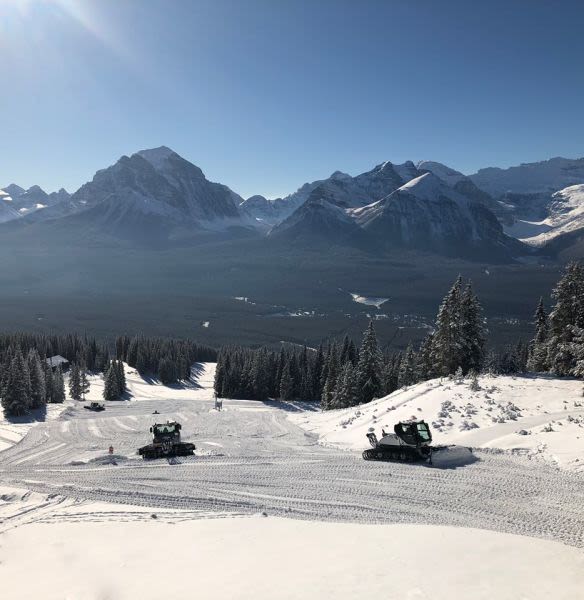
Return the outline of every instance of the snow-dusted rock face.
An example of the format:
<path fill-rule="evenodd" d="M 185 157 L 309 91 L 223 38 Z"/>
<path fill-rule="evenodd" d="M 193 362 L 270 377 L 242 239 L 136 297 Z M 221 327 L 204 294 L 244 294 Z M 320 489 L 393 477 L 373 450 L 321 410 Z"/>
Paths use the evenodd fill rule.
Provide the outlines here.
<path fill-rule="evenodd" d="M 469 198 L 451 187 L 430 172 L 425 173 L 409 181 L 380 200 L 354 209 L 343 197 L 329 186 L 320 186 L 314 190 L 307 201 L 289 217 L 270 232 L 270 237 L 291 239 L 304 238 L 358 242 L 385 248 L 404 247 L 465 255 L 486 251 L 494 251 L 499 256 L 512 254 L 520 250 L 520 244 L 505 235 L 495 216 L 482 204 Z"/>
<path fill-rule="evenodd" d="M 290 216 L 271 230 L 268 235 L 271 239 L 283 239 L 287 241 L 300 240 L 336 241 L 341 243 L 351 240 L 359 233 L 359 229 L 354 220 L 344 208 L 340 207 L 324 198 L 316 195 L 308 200 Z"/>
<path fill-rule="evenodd" d="M 429 171 L 453 189 L 469 199 L 486 207 L 492 212 L 503 222 L 511 223 L 512 219 L 509 214 L 510 209 L 500 202 L 496 201 L 490 194 L 477 187 L 471 178 L 441 163 L 432 161 L 420 161 L 417 166 L 418 170 L 422 172 Z"/>
<path fill-rule="evenodd" d="M 398 166 L 386 161 L 369 171 L 353 177 L 340 171 L 335 171 L 329 178 L 305 184 L 295 192 L 283 198 L 263 201 L 258 199 L 263 197 L 254 196 L 244 203 L 249 214 L 260 220 L 264 220 L 273 225 L 282 223 L 309 200 L 320 200 L 325 199 L 330 203 L 343 208 L 354 208 L 363 206 L 382 198 L 413 178 L 417 177 L 420 173 L 411 161 Z"/>
<path fill-rule="evenodd" d="M 242 201 L 239 207 L 241 211 L 259 224 L 263 225 L 268 228 L 281 220 L 280 212 L 275 202 L 267 199 L 263 196 L 259 195 L 254 195 Z"/>
<path fill-rule="evenodd" d="M 12 197 L 5 190 L 0 190 L 0 223 L 3 223 L 19 218 L 20 216 L 18 212 L 14 207 Z"/>
<path fill-rule="evenodd" d="M 69 204 L 72 212 L 92 209 L 92 216 L 104 224 L 131 227 L 132 222 L 142 222 L 146 218 L 152 222 L 156 219 L 188 227 L 198 226 L 211 229 L 223 229 L 233 225 L 251 225 L 251 220 L 246 218 L 238 208 L 243 199 L 226 186 L 208 181 L 201 170 L 168 148 L 162 147 L 122 157 L 112 166 L 97 172 L 92 181 L 81 187 L 71 198 Z"/>
<path fill-rule="evenodd" d="M 491 247 L 509 251 L 514 247 L 513 241 L 505 236 L 499 223 L 494 215 L 479 202 L 474 202 L 448 185 L 431 173 L 426 173 L 407 183 L 381 201 L 353 211 L 354 217 L 359 226 L 372 236 L 389 246 L 407 246 L 421 249 L 454 250 L 487 248 Z"/>
<path fill-rule="evenodd" d="M 481 169 L 470 177 L 476 185 L 496 198 L 500 197 L 509 192 L 520 194 L 536 194 L 545 193 L 549 194 L 569 186 L 584 183 L 584 158 L 572 159 L 557 157 L 545 161 L 524 164 L 506 169 L 492 168 Z"/>
<path fill-rule="evenodd" d="M 64 189 L 48 194 L 36 184 L 27 190 L 15 184 L 11 184 L 0 191 L 0 199 L 10 203 L 10 210 L 0 209 L 3 214 L 3 218 L 2 223 L 19 218 L 41 210 L 65 200 L 70 196 Z"/>

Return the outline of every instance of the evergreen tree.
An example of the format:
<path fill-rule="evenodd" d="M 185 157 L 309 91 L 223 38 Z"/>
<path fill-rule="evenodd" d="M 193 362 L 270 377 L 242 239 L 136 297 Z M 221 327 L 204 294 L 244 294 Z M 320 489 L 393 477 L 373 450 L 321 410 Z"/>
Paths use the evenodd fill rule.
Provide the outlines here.
<path fill-rule="evenodd" d="M 284 366 L 282 371 L 282 375 L 280 385 L 280 399 L 284 401 L 289 401 L 294 399 L 294 384 L 292 378 L 291 372 L 290 361 L 287 361 Z"/>
<path fill-rule="evenodd" d="M 167 385 L 177 382 L 177 371 L 175 363 L 168 356 L 161 359 L 158 366 L 158 375 L 162 384 Z"/>
<path fill-rule="evenodd" d="M 541 372 L 548 370 L 548 350 L 547 346 L 549 326 L 548 321 L 548 317 L 544 307 L 543 298 L 540 298 L 535 315 L 535 335 L 530 345 L 529 352 L 528 367 L 530 371 Z"/>
<path fill-rule="evenodd" d="M 460 358 L 460 365 L 465 373 L 473 370 L 477 372 L 481 371 L 484 355 L 485 337 L 485 333 L 482 316 L 482 308 L 477 297 L 473 292 L 471 283 L 469 281 L 461 297 L 461 305 L 460 309 L 461 325 L 460 329 L 463 340 L 462 354 Z"/>
<path fill-rule="evenodd" d="M 333 344 L 329 351 L 323 372 L 326 373 L 326 380 L 324 384 L 321 399 L 321 408 L 324 410 L 328 410 L 335 407 L 334 404 L 334 396 L 337 384 L 337 379 L 339 378 L 341 371 L 337 346 Z"/>
<path fill-rule="evenodd" d="M 126 380 L 123 362 L 120 360 L 113 360 L 116 372 L 116 377 L 118 384 L 119 395 L 122 396 L 126 391 Z"/>
<path fill-rule="evenodd" d="M 254 354 L 251 370 L 251 375 L 253 391 L 253 397 L 259 400 L 264 400 L 268 398 L 270 389 L 269 381 L 268 360 L 268 355 L 266 349 L 263 348 Z"/>
<path fill-rule="evenodd" d="M 549 316 L 548 364 L 552 371 L 561 376 L 572 375 L 576 365 L 576 358 L 574 354 L 574 331 L 573 327 L 584 328 L 584 269 L 577 263 L 571 263 L 567 266 L 564 274 L 551 294 L 556 302 Z"/>
<path fill-rule="evenodd" d="M 401 363 L 398 378 L 398 383 L 399 387 L 406 387 L 414 384 L 418 381 L 416 371 L 416 356 L 411 344 L 409 344 L 406 350 L 406 352 Z"/>
<path fill-rule="evenodd" d="M 81 382 L 81 376 L 79 367 L 77 364 L 73 364 L 70 371 L 69 378 L 69 389 L 70 397 L 75 400 L 81 400 L 82 395 Z"/>
<path fill-rule="evenodd" d="M 359 355 L 359 360 L 357 368 L 357 382 L 359 398 L 360 403 L 366 403 L 381 395 L 382 391 L 381 378 L 381 363 L 373 321 L 370 321 L 369 325 L 364 335 Z"/>
<path fill-rule="evenodd" d="M 118 375 L 116 369 L 113 362 L 111 362 L 109 367 L 105 373 L 104 378 L 104 383 L 103 398 L 108 401 L 118 400 L 120 395 Z"/>
<path fill-rule="evenodd" d="M 28 370 L 20 349 L 19 348 L 11 362 L 8 375 L 3 393 L 2 402 L 2 406 L 6 416 L 20 416 L 25 414 L 31 406 L 31 397 L 30 399 L 31 388 Z"/>
<path fill-rule="evenodd" d="M 27 359 L 30 381 L 30 387 L 31 393 L 30 397 L 31 401 L 31 408 L 36 409 L 44 406 L 46 402 L 45 377 L 44 370 L 37 351 L 33 349 L 29 351 Z"/>
<path fill-rule="evenodd" d="M 86 396 L 90 389 L 90 384 L 89 380 L 87 376 L 87 371 L 85 365 L 81 365 L 80 370 L 80 386 L 82 398 L 84 401 Z"/>
<path fill-rule="evenodd" d="M 337 385 L 332 398 L 331 408 L 344 408 L 356 405 L 358 403 L 357 398 L 357 390 L 354 366 L 349 358 L 345 363 L 342 369 L 340 376 L 337 381 Z"/>
<path fill-rule="evenodd" d="M 444 376 L 455 373 L 463 360 L 462 356 L 464 349 L 461 312 L 462 282 L 463 277 L 459 276 L 441 304 L 438 312 L 432 346 L 432 360 L 437 375 Z"/>
<path fill-rule="evenodd" d="M 53 397 L 54 391 L 54 375 L 52 370 L 50 366 L 45 361 L 44 366 L 45 394 L 45 400 L 47 404 L 54 403 Z"/>
<path fill-rule="evenodd" d="M 52 393 L 51 395 L 53 403 L 63 403 L 65 400 L 65 387 L 63 375 L 59 366 L 53 374 L 52 383 Z"/>
<path fill-rule="evenodd" d="M 435 375 L 434 366 L 432 360 L 432 353 L 433 335 L 429 334 L 422 342 L 417 356 L 417 362 L 416 369 L 418 374 L 419 380 L 427 380 L 433 378 Z"/>

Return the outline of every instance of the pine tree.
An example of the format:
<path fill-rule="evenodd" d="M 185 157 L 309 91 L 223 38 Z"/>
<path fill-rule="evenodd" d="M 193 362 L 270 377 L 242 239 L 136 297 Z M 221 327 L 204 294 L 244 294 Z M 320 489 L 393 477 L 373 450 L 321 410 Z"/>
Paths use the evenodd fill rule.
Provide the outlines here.
<path fill-rule="evenodd" d="M 432 360 L 437 375 L 446 376 L 454 373 L 461 364 L 464 345 L 463 340 L 461 312 L 462 282 L 463 277 L 459 276 L 439 307 L 432 345 Z"/>
<path fill-rule="evenodd" d="M 118 384 L 119 396 L 122 396 L 126 391 L 126 380 L 123 362 L 120 360 L 116 360 L 114 363 L 116 367 L 116 376 Z"/>
<path fill-rule="evenodd" d="M 350 359 L 348 359 L 345 363 L 339 376 L 337 386 L 333 395 L 332 402 L 330 408 L 346 408 L 357 404 L 357 389 L 355 375 L 355 369 Z"/>
<path fill-rule="evenodd" d="M 266 400 L 269 396 L 268 364 L 267 350 L 263 348 L 254 355 L 251 371 L 253 394 L 254 398 L 261 400 Z"/>
<path fill-rule="evenodd" d="M 77 364 L 73 364 L 70 371 L 69 380 L 69 389 L 70 397 L 75 400 L 80 400 L 82 396 L 81 383 L 81 378 L 79 366 Z"/>
<path fill-rule="evenodd" d="M 549 316 L 548 364 L 552 371 L 561 376 L 572 375 L 576 365 L 576 358 L 574 354 L 573 340 L 574 332 L 573 327 L 584 328 L 584 269 L 577 263 L 572 263 L 567 266 L 564 274 L 551 294 L 556 302 Z"/>
<path fill-rule="evenodd" d="M 59 366 L 53 374 L 52 383 L 52 395 L 51 393 L 53 403 L 63 403 L 65 400 L 65 386 L 62 372 Z"/>
<path fill-rule="evenodd" d="M 162 384 L 167 385 L 177 382 L 177 372 L 175 364 L 169 356 L 162 358 L 159 363 L 158 368 L 158 375 Z"/>
<path fill-rule="evenodd" d="M 85 365 L 80 366 L 80 384 L 82 399 L 85 400 L 86 395 L 90 389 L 90 384 L 89 380 L 87 376 L 87 371 Z"/>
<path fill-rule="evenodd" d="M 290 361 L 286 361 L 282 371 L 282 375 L 280 385 L 280 399 L 284 401 L 289 401 L 294 399 L 294 384 L 291 373 Z"/>
<path fill-rule="evenodd" d="M 485 333 L 482 316 L 482 308 L 477 297 L 473 292 L 471 283 L 469 281 L 461 297 L 460 315 L 461 319 L 461 333 L 463 340 L 462 354 L 459 360 L 464 372 L 467 373 L 472 370 L 478 372 L 481 370 L 484 357 Z"/>
<path fill-rule="evenodd" d="M 548 368 L 548 350 L 547 346 L 549 329 L 548 318 L 543 301 L 541 296 L 535 314 L 535 334 L 533 339 L 530 344 L 528 366 L 529 370 L 537 372 L 545 372 Z"/>
<path fill-rule="evenodd" d="M 381 395 L 382 391 L 381 378 L 381 359 L 376 337 L 373 321 L 370 321 L 369 325 L 364 335 L 359 355 L 359 360 L 357 368 L 357 382 L 359 399 L 360 403 L 366 403 Z"/>
<path fill-rule="evenodd" d="M 27 359 L 30 380 L 31 398 L 31 408 L 36 409 L 44 406 L 46 402 L 45 379 L 44 371 L 37 350 L 30 350 Z"/>
<path fill-rule="evenodd" d="M 340 375 L 341 370 L 339 362 L 339 356 L 337 347 L 334 343 L 329 350 L 323 371 L 326 375 L 326 380 L 324 383 L 321 399 L 321 408 L 324 410 L 328 410 L 334 407 L 334 396 L 337 385 L 337 381 Z"/>
<path fill-rule="evenodd" d="M 401 363 L 398 378 L 398 383 L 399 387 L 407 387 L 416 383 L 417 382 L 416 365 L 416 356 L 411 344 L 409 344 L 406 350 L 406 352 Z"/>
<path fill-rule="evenodd" d="M 118 376 L 113 362 L 111 362 L 109 367 L 105 373 L 104 378 L 104 385 L 103 396 L 105 400 L 109 401 L 118 400 L 120 395 L 119 384 Z"/>
<path fill-rule="evenodd" d="M 2 406 L 6 416 L 20 416 L 25 414 L 31 406 L 31 397 L 30 399 L 31 388 L 28 370 L 19 348 L 11 362 L 2 399 Z"/>
<path fill-rule="evenodd" d="M 54 376 L 53 372 L 51 368 L 45 360 L 44 366 L 45 394 L 45 400 L 47 404 L 54 403 L 53 397 L 54 391 Z"/>

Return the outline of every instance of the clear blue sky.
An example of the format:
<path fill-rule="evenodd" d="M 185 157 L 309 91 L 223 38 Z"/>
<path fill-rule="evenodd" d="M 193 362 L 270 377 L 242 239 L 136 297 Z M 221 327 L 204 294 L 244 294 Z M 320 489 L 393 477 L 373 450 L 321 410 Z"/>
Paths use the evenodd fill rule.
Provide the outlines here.
<path fill-rule="evenodd" d="M 356 174 L 384 161 L 435 159 L 467 173 L 484 166 L 505 166 L 557 156 L 584 156 L 584 1 L 557 0 L 451 0 L 0 0 L 0 184 L 40 185 L 50 191 L 63 186 L 72 191 L 123 154 L 165 144 L 202 168 L 209 179 L 227 184 L 245 197 L 257 192 L 273 197 L 291 192 L 305 181 L 325 177 L 337 169 Z"/>

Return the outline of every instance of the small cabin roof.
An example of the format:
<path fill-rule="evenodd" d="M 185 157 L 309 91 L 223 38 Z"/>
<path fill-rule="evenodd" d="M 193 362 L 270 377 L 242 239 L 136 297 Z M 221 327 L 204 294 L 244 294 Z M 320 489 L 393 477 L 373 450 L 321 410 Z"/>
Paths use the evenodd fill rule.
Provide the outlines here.
<path fill-rule="evenodd" d="M 51 367 L 56 367 L 64 364 L 68 364 L 69 362 L 67 359 L 60 355 L 56 355 L 46 359 L 47 364 Z"/>

